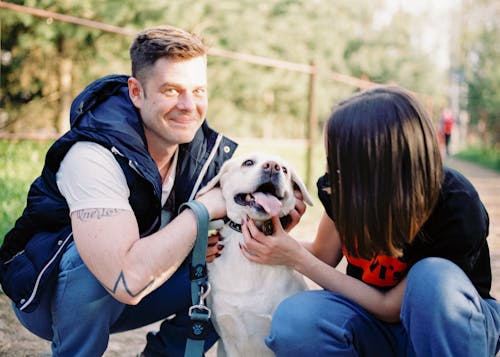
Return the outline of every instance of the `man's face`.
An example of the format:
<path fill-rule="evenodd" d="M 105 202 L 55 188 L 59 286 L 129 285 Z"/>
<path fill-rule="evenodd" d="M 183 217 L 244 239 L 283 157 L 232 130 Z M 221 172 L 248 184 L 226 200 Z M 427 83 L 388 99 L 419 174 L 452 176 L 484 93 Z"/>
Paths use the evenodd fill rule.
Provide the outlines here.
<path fill-rule="evenodd" d="M 146 74 L 146 79 L 142 85 L 135 79 L 129 80 L 129 94 L 134 104 L 139 110 L 142 118 L 149 149 L 154 151 L 172 147 L 184 143 L 190 142 L 203 121 L 207 111 L 207 64 L 205 55 L 188 60 L 182 61 L 175 61 L 170 59 L 160 58 Z"/>

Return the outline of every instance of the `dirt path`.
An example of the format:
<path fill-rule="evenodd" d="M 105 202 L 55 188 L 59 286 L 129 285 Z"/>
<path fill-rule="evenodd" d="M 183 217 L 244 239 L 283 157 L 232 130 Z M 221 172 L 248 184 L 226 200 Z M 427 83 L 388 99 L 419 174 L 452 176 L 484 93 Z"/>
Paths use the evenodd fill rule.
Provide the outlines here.
<path fill-rule="evenodd" d="M 476 187 L 490 215 L 490 231 L 489 242 L 492 260 L 493 280 L 492 295 L 500 300 L 500 174 L 480 167 L 474 164 L 463 162 L 450 158 L 445 164 L 460 171 L 471 180 Z M 9 301 L 4 294 L 0 292 L 0 356 L 7 357 L 45 357 L 50 356 L 50 344 L 32 335 L 20 325 L 11 310 Z M 112 335 L 109 345 L 104 357 L 134 357 L 144 348 L 146 331 L 154 330 L 158 324 L 154 324 L 147 327 L 123 333 Z M 306 237 L 312 237 L 315 230 L 315 222 L 317 222 L 318 209 L 311 209 L 308 213 L 310 217 L 305 217 L 302 226 L 298 230 L 297 236 Z M 206 357 L 211 357 L 215 355 L 211 350 Z"/>
<path fill-rule="evenodd" d="M 491 294 L 498 300 L 500 300 L 500 173 L 479 166 L 472 163 L 457 160 L 452 158 L 445 162 L 448 166 L 456 169 L 464 174 L 475 186 L 479 194 L 481 199 L 488 211 L 490 219 L 490 228 L 488 242 L 490 250 L 492 270 L 493 277 Z"/>

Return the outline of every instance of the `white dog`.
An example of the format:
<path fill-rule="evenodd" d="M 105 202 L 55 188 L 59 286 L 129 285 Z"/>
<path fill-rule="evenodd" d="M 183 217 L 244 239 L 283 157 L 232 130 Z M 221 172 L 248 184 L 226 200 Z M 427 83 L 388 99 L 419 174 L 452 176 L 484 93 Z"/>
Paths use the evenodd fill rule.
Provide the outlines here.
<path fill-rule="evenodd" d="M 270 216 L 286 216 L 295 206 L 294 188 L 299 188 L 307 204 L 312 205 L 311 198 L 305 186 L 292 167 L 281 158 L 259 153 L 254 154 L 233 158 L 223 165 L 218 175 L 203 188 L 200 194 L 220 184 L 226 203 L 228 220 L 220 229 L 224 247 L 223 254 L 208 265 L 208 273 L 211 290 L 208 302 L 212 310 L 212 321 L 220 337 L 218 348 L 218 356 L 244 357 L 275 356 L 263 341 L 269 332 L 271 319 L 277 305 L 285 298 L 307 288 L 303 277 L 296 272 L 284 266 L 272 266 L 253 263 L 246 259 L 240 251 L 239 244 L 244 245 L 240 223 L 248 216 L 265 232 L 265 222 L 270 222 Z"/>

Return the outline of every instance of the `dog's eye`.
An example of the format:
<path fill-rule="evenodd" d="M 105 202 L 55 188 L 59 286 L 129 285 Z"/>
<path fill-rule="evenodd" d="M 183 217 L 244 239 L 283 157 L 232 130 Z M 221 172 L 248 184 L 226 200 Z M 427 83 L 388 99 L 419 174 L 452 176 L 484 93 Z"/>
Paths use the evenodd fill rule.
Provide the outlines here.
<path fill-rule="evenodd" d="M 282 166 L 282 170 L 286 175 L 288 173 L 288 169 L 286 167 Z"/>
<path fill-rule="evenodd" d="M 247 160 L 245 160 L 242 164 L 242 166 L 253 166 L 255 162 L 253 160 L 249 159 Z"/>

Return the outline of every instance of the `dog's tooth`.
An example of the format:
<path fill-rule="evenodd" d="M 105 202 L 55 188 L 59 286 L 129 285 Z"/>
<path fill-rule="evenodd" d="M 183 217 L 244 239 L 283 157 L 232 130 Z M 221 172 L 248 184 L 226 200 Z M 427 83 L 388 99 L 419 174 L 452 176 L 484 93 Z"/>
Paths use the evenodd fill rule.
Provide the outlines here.
<path fill-rule="evenodd" d="M 252 199 L 252 195 L 248 193 L 247 193 L 245 197 L 245 201 L 251 201 Z"/>

